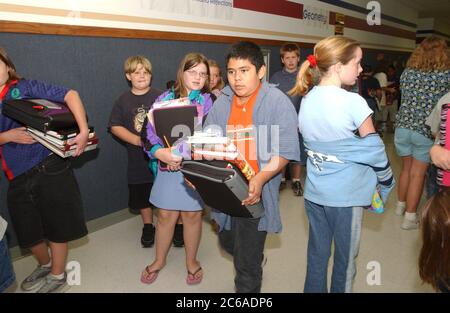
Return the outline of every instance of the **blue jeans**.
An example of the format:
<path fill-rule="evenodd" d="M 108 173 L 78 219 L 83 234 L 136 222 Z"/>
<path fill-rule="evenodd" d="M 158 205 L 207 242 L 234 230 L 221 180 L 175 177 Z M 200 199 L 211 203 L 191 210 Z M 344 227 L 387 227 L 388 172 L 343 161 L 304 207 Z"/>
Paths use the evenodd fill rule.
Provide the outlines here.
<path fill-rule="evenodd" d="M 437 182 L 437 168 L 434 164 L 430 164 L 426 174 L 426 189 L 427 199 L 429 199 L 439 192 L 439 186 Z"/>
<path fill-rule="evenodd" d="M 363 208 L 361 207 L 329 207 L 316 204 L 305 199 L 305 207 L 309 222 L 309 235 L 307 257 L 307 273 L 304 288 L 304 293 L 328 293 L 327 282 L 328 263 L 331 255 L 331 245 L 334 240 L 334 257 L 331 288 L 332 293 L 352 292 L 353 279 L 356 274 L 355 259 L 358 253 L 359 247 Z"/>
<path fill-rule="evenodd" d="M 5 236 L 0 242 L 0 293 L 4 292 L 15 280 L 15 276 L 10 258 L 8 246 L 6 240 Z"/>
<path fill-rule="evenodd" d="M 258 230 L 259 219 L 232 217 L 231 230 L 224 230 L 219 233 L 219 240 L 221 245 L 227 252 L 233 256 L 233 261 L 236 273 L 235 280 L 236 293 L 258 293 L 261 291 L 262 279 L 262 264 L 265 241 L 267 236 L 267 232 Z"/>

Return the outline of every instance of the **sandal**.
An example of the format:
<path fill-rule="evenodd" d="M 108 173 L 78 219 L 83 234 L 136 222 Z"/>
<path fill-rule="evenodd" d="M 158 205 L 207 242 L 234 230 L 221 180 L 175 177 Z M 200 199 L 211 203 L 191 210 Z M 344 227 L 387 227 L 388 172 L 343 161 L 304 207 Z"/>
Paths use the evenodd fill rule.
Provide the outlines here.
<path fill-rule="evenodd" d="M 145 270 L 141 272 L 141 282 L 147 284 L 152 284 L 157 278 L 160 271 L 160 269 L 149 271 L 149 266 L 146 266 Z"/>
<path fill-rule="evenodd" d="M 189 285 L 193 285 L 198 284 L 202 281 L 203 275 L 202 268 L 200 267 L 194 272 L 193 273 L 188 270 L 188 274 L 186 279 L 186 283 Z M 200 271 L 201 273 L 202 274 L 197 277 L 196 276 Z"/>

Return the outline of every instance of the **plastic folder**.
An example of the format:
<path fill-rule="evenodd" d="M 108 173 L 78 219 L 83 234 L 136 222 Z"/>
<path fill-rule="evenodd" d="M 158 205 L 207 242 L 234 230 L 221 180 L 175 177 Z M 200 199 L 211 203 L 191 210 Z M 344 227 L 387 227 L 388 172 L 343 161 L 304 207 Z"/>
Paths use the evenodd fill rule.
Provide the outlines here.
<path fill-rule="evenodd" d="M 153 116 L 155 131 L 159 138 L 163 139 L 165 145 L 169 144 L 171 146 L 180 138 L 191 136 L 194 132 L 195 125 L 197 114 L 197 109 L 195 105 L 190 105 L 186 106 L 173 107 L 153 109 Z"/>
<path fill-rule="evenodd" d="M 240 203 L 248 197 L 248 185 L 247 181 L 238 168 L 226 161 L 211 161 L 207 162 L 201 161 L 184 161 L 181 169 L 186 179 L 193 184 L 205 203 L 209 206 L 224 213 L 235 217 L 258 218 L 264 214 L 264 208 L 261 202 L 251 206 L 245 206 Z"/>
<path fill-rule="evenodd" d="M 66 129 L 76 128 L 77 124 L 73 115 L 65 104 L 56 103 L 41 99 L 28 99 L 26 100 L 20 99 L 18 100 L 5 100 L 2 113 L 12 118 L 25 125 L 43 132 L 50 130 L 56 131 Z"/>

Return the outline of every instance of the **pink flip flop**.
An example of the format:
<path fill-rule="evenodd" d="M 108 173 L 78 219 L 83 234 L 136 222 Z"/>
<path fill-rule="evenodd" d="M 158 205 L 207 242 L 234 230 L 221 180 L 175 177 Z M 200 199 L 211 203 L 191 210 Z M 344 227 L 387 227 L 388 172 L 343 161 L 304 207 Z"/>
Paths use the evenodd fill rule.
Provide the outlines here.
<path fill-rule="evenodd" d="M 194 273 L 193 271 L 193 273 L 188 270 L 188 274 L 186 279 L 186 283 L 189 285 L 193 285 L 198 284 L 202 281 L 203 275 L 203 271 L 199 277 L 196 277 L 196 274 L 203 270 L 202 269 L 200 266 Z"/>
<path fill-rule="evenodd" d="M 145 284 L 152 284 L 157 278 L 160 271 L 160 269 L 149 271 L 149 266 L 147 266 L 141 275 L 141 282 Z"/>

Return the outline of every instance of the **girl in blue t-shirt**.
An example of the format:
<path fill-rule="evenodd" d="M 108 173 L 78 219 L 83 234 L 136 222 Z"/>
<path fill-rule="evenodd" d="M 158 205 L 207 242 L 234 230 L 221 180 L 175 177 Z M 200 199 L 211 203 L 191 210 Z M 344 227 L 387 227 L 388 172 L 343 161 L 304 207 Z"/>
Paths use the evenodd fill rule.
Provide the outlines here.
<path fill-rule="evenodd" d="M 309 235 L 307 259 L 307 271 L 304 292 L 327 292 L 327 272 L 332 242 L 334 241 L 334 259 L 331 292 L 350 292 L 355 271 L 355 259 L 358 251 L 362 217 L 363 205 L 369 205 L 375 188 L 376 179 L 372 169 L 366 169 L 367 173 L 372 175 L 373 189 L 358 185 L 359 177 L 352 177 L 365 164 L 355 165 L 355 160 L 349 161 L 348 156 L 364 156 L 362 161 L 366 162 L 365 155 L 373 162 L 387 163 L 384 146 L 379 138 L 373 138 L 378 144 L 377 157 L 369 154 L 372 150 L 371 145 L 361 144 L 360 151 L 353 145 L 342 146 L 351 140 L 362 141 L 355 136 L 356 131 L 362 137 L 375 132 L 371 117 L 373 113 L 363 98 L 357 94 L 343 90 L 342 85 L 354 85 L 361 71 L 362 50 L 359 43 L 354 40 L 340 36 L 331 36 L 315 44 L 314 51 L 301 66 L 297 78 L 296 84 L 290 93 L 303 95 L 299 117 L 299 129 L 303 136 L 308 153 L 307 176 L 304 195 L 309 224 Z M 343 172 L 347 173 L 345 182 L 341 180 Z M 346 160 L 338 158 L 347 153 Z M 353 194 L 348 190 L 356 190 L 358 194 Z M 389 180 L 391 188 L 394 180 Z M 345 148 L 339 150 L 340 145 Z M 390 170 L 388 162 L 386 167 Z"/>

